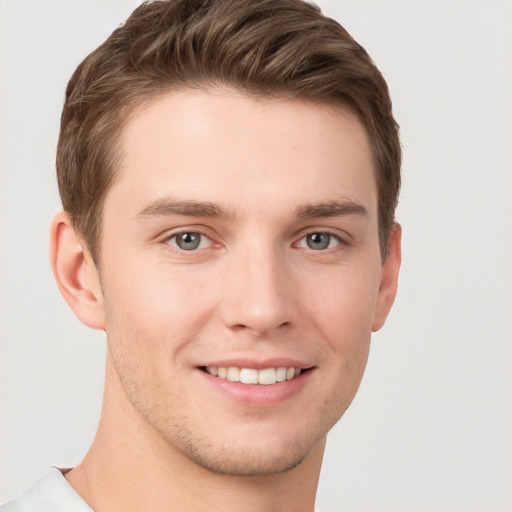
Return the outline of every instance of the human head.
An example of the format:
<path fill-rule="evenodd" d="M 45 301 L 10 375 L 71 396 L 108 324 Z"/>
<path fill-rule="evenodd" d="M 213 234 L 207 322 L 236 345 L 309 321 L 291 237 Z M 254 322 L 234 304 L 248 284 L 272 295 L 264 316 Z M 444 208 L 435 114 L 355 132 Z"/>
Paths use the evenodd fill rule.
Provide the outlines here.
<path fill-rule="evenodd" d="M 393 223 L 400 182 L 401 153 L 397 125 L 393 117 L 386 82 L 364 49 L 335 21 L 324 16 L 317 7 L 300 0 L 162 0 L 142 4 L 107 40 L 81 63 L 68 84 L 57 153 L 57 174 L 63 207 L 69 214 L 75 228 L 82 236 L 97 265 L 100 260 L 101 219 L 104 198 L 116 178 L 120 157 L 118 143 L 123 127 L 136 107 L 155 97 L 174 90 L 205 89 L 216 86 L 228 86 L 254 97 L 304 99 L 320 103 L 348 105 L 358 116 L 367 130 L 374 159 L 378 198 L 379 241 L 382 258 L 385 259 L 386 241 Z"/>

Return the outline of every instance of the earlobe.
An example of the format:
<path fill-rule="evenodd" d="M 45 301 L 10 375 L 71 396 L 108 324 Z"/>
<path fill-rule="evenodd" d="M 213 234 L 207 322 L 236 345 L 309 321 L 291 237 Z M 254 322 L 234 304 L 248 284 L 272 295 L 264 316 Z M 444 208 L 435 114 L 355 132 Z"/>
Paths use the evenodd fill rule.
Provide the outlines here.
<path fill-rule="evenodd" d="M 62 295 L 77 317 L 81 322 L 90 327 L 105 330 L 104 321 L 103 298 L 98 271 L 89 252 L 82 241 L 73 228 L 69 216 L 66 212 L 59 212 L 51 222 L 49 247 L 51 267 L 59 289 Z"/>
<path fill-rule="evenodd" d="M 377 301 L 375 314 L 372 329 L 373 332 L 380 330 L 383 326 L 394 302 L 396 296 L 398 283 L 398 278 L 401 262 L 401 235 L 402 233 L 401 226 L 395 222 L 388 240 L 386 258 L 383 264 L 381 280 Z"/>

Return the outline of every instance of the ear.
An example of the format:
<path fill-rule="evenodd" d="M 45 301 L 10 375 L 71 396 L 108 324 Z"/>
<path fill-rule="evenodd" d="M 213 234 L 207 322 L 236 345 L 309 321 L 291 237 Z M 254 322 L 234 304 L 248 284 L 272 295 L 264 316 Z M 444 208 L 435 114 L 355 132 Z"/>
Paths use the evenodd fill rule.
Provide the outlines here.
<path fill-rule="evenodd" d="M 77 317 L 82 323 L 92 328 L 105 330 L 103 303 L 103 295 L 100 282 L 99 273 L 85 244 L 72 226 L 69 216 L 66 212 L 60 212 L 53 219 L 50 230 L 50 239 L 49 243 L 51 267 L 59 289 L 62 295 Z"/>
<path fill-rule="evenodd" d="M 394 302 L 397 291 L 398 279 L 401 262 L 401 236 L 402 232 L 401 227 L 398 223 L 395 223 L 388 239 L 386 257 L 382 269 L 381 281 L 377 301 L 375 314 L 372 329 L 373 332 L 377 331 L 382 328 Z"/>

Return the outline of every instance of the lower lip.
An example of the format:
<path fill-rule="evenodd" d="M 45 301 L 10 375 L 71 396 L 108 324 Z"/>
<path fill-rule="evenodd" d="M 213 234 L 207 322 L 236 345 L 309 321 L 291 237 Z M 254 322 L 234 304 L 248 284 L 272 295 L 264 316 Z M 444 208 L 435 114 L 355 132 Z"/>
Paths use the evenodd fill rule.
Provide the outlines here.
<path fill-rule="evenodd" d="M 303 372 L 297 377 L 290 380 L 268 385 L 246 384 L 231 381 L 213 376 L 203 370 L 197 369 L 197 371 L 207 382 L 212 388 L 240 404 L 252 407 L 268 407 L 276 405 L 290 399 L 301 391 L 310 379 L 314 369 Z"/>

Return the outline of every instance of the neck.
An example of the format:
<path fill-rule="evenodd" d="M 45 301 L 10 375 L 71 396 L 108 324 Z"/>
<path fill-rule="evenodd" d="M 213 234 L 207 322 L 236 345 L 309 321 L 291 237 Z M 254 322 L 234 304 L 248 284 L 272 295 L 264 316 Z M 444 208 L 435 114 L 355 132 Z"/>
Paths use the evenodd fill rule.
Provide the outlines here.
<path fill-rule="evenodd" d="M 234 476 L 215 473 L 196 464 L 171 445 L 139 416 L 126 399 L 117 380 L 107 368 L 103 409 L 97 433 L 92 445 L 82 463 L 66 475 L 69 482 L 94 510 L 105 512 L 123 509 L 127 512 L 146 510 L 169 512 L 179 510 L 190 512 L 209 510 L 256 512 L 282 512 L 292 510 L 296 512 L 312 512 L 325 444 L 325 439 L 316 445 L 299 465 L 282 473 L 264 476 Z"/>

